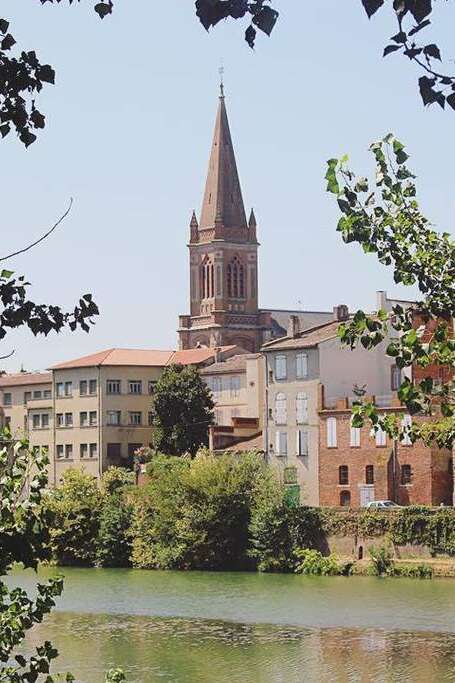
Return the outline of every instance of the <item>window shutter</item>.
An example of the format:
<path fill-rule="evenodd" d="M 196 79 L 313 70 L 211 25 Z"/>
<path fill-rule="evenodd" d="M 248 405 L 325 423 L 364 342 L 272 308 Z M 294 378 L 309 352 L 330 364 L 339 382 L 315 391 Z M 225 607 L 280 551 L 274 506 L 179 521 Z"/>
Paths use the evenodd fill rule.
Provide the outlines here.
<path fill-rule="evenodd" d="M 336 418 L 332 417 L 327 419 L 327 447 L 337 447 L 337 423 Z"/>
<path fill-rule="evenodd" d="M 276 424 L 287 424 L 287 403 L 285 394 L 280 393 L 275 396 L 275 418 Z"/>
<path fill-rule="evenodd" d="M 353 427 L 351 423 L 350 438 L 350 443 L 351 447 L 360 447 L 360 428 Z"/>
<path fill-rule="evenodd" d="M 304 456 L 308 455 L 308 432 L 305 430 L 297 430 L 297 455 Z"/>
<path fill-rule="evenodd" d="M 401 423 L 402 429 L 408 428 L 412 427 L 412 417 L 409 415 L 405 415 L 403 418 Z M 400 442 L 404 445 L 412 445 L 412 441 L 411 440 L 409 434 L 405 434 Z"/>
<path fill-rule="evenodd" d="M 276 455 L 280 455 L 280 433 L 281 432 L 277 431 L 275 433 L 275 453 Z"/>

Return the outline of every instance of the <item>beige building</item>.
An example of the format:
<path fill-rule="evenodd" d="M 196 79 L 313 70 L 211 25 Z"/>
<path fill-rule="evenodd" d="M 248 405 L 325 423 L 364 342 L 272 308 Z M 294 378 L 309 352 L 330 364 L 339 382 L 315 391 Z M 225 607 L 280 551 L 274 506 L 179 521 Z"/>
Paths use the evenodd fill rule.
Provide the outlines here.
<path fill-rule="evenodd" d="M 201 348 L 185 351 L 172 351 L 112 349 L 62 363 L 52 367 L 50 373 L 24 373 L 0 376 L 0 389 L 5 422 L 16 436 L 26 435 L 33 447 L 47 449 L 51 463 L 49 477 L 51 486 L 57 484 L 65 470 L 71 467 L 83 468 L 98 478 L 111 465 L 131 466 L 135 449 L 151 444 L 153 427 L 151 413 L 154 387 L 164 368 L 174 363 L 204 367 L 218 359 L 223 360 L 239 353 L 240 349 L 233 346 L 214 349 Z"/>
<path fill-rule="evenodd" d="M 264 345 L 262 349 L 266 358 L 265 365 L 265 375 L 264 448 L 268 461 L 278 467 L 285 482 L 300 487 L 300 499 L 303 504 L 317 505 L 319 501 L 318 477 L 319 473 L 319 414 L 322 386 L 324 390 L 326 407 L 335 406 L 338 399 L 347 396 L 352 401 L 355 397 L 354 386 L 376 396 L 377 405 L 390 405 L 391 395 L 401 381 L 392 359 L 385 355 L 387 340 L 370 352 L 360 346 L 353 350 L 342 346 L 336 332 L 341 321 L 349 318 L 349 312 L 346 306 L 336 306 L 332 321 L 301 333 L 297 317 L 291 316 L 287 336 Z"/>

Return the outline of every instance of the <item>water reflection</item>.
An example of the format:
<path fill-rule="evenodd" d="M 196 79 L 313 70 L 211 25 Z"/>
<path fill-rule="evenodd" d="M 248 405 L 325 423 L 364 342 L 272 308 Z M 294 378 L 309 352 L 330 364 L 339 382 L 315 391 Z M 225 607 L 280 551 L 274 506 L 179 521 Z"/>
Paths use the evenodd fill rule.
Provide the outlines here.
<path fill-rule="evenodd" d="M 392 682 L 408 683 L 455 681 L 455 634 L 402 631 L 387 631 L 380 629 L 303 629 L 299 627 L 240 624 L 203 619 L 155 618 L 135 616 L 56 613 L 44 624 L 36 627 L 29 642 L 30 646 L 47 638 L 52 639 L 60 651 L 59 670 L 72 669 L 80 683 L 102 683 L 104 670 L 111 666 L 121 666 L 127 671 L 129 683 L 272 683 L 333 682 L 337 683 Z"/>

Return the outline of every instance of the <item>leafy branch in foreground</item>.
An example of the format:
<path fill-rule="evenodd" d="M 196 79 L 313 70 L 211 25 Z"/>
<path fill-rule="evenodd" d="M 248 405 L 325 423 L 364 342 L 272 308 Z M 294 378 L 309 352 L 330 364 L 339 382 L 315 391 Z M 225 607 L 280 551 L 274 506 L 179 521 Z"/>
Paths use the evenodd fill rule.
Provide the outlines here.
<path fill-rule="evenodd" d="M 337 228 L 346 243 L 355 242 L 361 245 L 365 253 L 375 253 L 380 263 L 393 267 L 395 283 L 408 286 L 418 285 L 422 299 L 407 308 L 396 304 L 391 314 L 381 309 L 373 316 L 358 310 L 352 320 L 339 326 L 339 335 L 343 343 L 353 348 L 358 344 L 370 350 L 385 340 L 389 342 L 385 353 L 402 369 L 420 368 L 424 372 L 434 366 L 447 370 L 448 380 L 440 383 L 433 380 L 430 372 L 419 382 L 405 377 L 397 394 L 411 415 L 419 414 L 433 419 L 422 420 L 403 431 L 395 418 L 379 418 L 375 406 L 359 402 L 354 408 L 353 425 L 362 426 L 364 419 L 370 419 L 376 428 L 382 428 L 393 438 L 423 439 L 428 445 L 434 441 L 441 447 L 451 448 L 455 442 L 455 392 L 454 388 L 455 348 L 453 320 L 455 316 L 455 243 L 447 233 L 437 233 L 420 210 L 416 197 L 415 177 L 406 164 L 408 156 L 401 142 L 391 134 L 370 146 L 376 162 L 376 177 L 373 185 L 364 177 L 356 177 L 347 166 L 347 158 L 329 160 L 326 176 L 328 191 L 335 195 L 342 214 Z"/>

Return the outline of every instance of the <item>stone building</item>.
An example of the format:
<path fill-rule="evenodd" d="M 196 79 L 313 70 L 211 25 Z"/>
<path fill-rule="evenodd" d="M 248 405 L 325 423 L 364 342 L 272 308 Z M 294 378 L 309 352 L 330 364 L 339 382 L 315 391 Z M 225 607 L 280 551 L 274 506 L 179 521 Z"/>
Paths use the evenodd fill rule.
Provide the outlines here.
<path fill-rule="evenodd" d="M 425 446 L 421 440 L 414 444 L 405 436 L 402 441 L 392 440 L 383 432 L 372 433 L 370 424 L 360 428 L 351 427 L 351 401 L 346 398 L 338 400 L 335 405 L 325 405 L 322 391 L 321 396 L 319 447 L 319 503 L 323 506 L 361 507 L 373 500 L 392 500 L 401 505 L 452 505 L 453 479 L 452 453 L 448 450 Z M 389 405 L 380 407 L 380 414 L 403 414 L 403 409 L 398 399 L 392 398 Z M 423 419 L 405 414 L 402 418 L 404 425 Z"/>
<path fill-rule="evenodd" d="M 257 352 L 265 341 L 285 334 L 286 323 L 282 323 L 291 313 L 298 314 L 302 330 L 331 319 L 331 312 L 291 311 L 277 311 L 259 308 L 257 223 L 253 209 L 247 220 L 227 114 L 224 93 L 222 88 L 218 107 L 204 195 L 199 222 L 194 211 L 190 223 L 189 257 L 190 261 L 190 313 L 179 317 L 179 348 L 186 349 L 201 346 L 215 347 L 234 344 L 250 352 Z"/>

